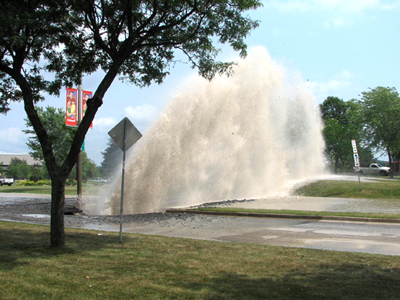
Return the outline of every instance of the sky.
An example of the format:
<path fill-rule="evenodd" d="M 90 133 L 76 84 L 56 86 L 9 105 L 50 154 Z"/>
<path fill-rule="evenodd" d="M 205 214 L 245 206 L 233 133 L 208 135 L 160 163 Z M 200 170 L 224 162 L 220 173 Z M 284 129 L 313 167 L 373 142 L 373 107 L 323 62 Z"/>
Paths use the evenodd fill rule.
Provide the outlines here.
<path fill-rule="evenodd" d="M 284 66 L 288 72 L 300 74 L 302 79 L 313 92 L 317 105 L 321 103 L 329 96 L 335 96 L 346 101 L 354 98 L 359 99 L 361 93 L 377 86 L 394 87 L 399 91 L 400 54 L 400 0 L 290 0 L 286 1 L 262 1 L 263 7 L 245 14 L 260 21 L 260 26 L 252 31 L 246 42 L 249 48 L 261 46 L 266 48 L 274 61 Z M 120 121 L 127 116 L 142 134 L 158 117 L 186 78 L 198 73 L 187 64 L 181 63 L 171 67 L 170 74 L 161 85 L 154 84 L 145 88 L 139 88 L 116 79 L 104 98 L 104 104 L 100 107 L 93 123 L 93 128 L 88 131 L 85 141 L 85 152 L 99 166 L 104 158 L 101 153 L 105 150 L 109 141 L 108 132 Z M 21 103 L 12 103 L 9 111 L 6 115 L 0 114 L 0 153 L 28 153 L 30 149 L 26 146 L 27 136 L 24 132 L 26 114 Z M 103 75 L 100 71 L 84 78 L 82 88 L 94 92 Z M 48 97 L 39 105 L 65 108 L 65 91 L 58 97 Z M 222 62 L 240 58 L 228 47 L 224 46 L 219 57 Z"/>

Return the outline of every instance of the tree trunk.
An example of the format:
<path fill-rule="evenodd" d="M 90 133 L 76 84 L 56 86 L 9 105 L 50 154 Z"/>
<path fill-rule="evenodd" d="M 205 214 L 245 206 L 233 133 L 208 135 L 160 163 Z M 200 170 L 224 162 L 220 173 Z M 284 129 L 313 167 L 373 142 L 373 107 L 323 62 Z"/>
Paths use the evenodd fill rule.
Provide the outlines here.
<path fill-rule="evenodd" d="M 339 165 L 338 159 L 339 158 L 335 157 L 334 168 L 334 174 L 337 174 L 338 168 L 338 163 Z"/>
<path fill-rule="evenodd" d="M 50 233 L 51 241 L 51 248 L 61 248 L 65 246 L 64 218 L 65 194 L 65 179 L 57 178 L 52 178 L 51 207 L 51 235 Z"/>
<path fill-rule="evenodd" d="M 389 159 L 390 177 L 392 179 L 394 178 L 393 175 L 392 160 L 391 153 L 389 148 L 387 148 L 388 158 Z"/>

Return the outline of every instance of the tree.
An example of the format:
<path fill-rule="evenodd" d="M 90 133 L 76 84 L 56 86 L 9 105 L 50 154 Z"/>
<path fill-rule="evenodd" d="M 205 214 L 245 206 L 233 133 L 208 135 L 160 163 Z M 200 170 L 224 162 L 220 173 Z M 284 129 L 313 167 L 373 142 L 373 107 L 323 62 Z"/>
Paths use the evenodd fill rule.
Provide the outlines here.
<path fill-rule="evenodd" d="M 0 162 L 0 175 L 2 176 L 4 172 L 3 163 L 4 162 Z"/>
<path fill-rule="evenodd" d="M 12 177 L 15 179 L 28 179 L 30 174 L 30 168 L 25 160 L 23 160 L 13 157 L 15 158 L 11 158 L 10 165 L 6 173 L 8 177 Z"/>
<path fill-rule="evenodd" d="M 359 106 L 353 101 L 346 102 L 336 97 L 328 96 L 320 106 L 321 110 L 321 114 L 324 124 L 323 134 L 325 139 L 326 146 L 325 150 L 327 158 L 333 163 L 335 175 L 340 167 L 342 173 L 345 165 L 351 168 L 353 161 L 351 140 L 354 139 L 359 140 L 359 133 L 361 129 L 360 123 L 358 118 L 359 114 Z M 358 143 L 360 147 L 359 151 L 368 152 L 368 150 L 361 147 L 362 143 Z"/>
<path fill-rule="evenodd" d="M 38 116 L 44 127 L 47 132 L 49 141 L 52 145 L 53 154 L 57 164 L 62 163 L 66 158 L 73 141 L 73 138 L 76 132 L 76 128 L 67 126 L 65 124 L 65 113 L 62 109 L 58 109 L 53 107 L 48 106 L 44 109 L 43 107 L 37 107 L 36 110 Z M 26 117 L 25 121 L 27 130 L 22 130 L 25 134 L 29 135 L 27 145 L 32 151 L 28 153 L 35 159 L 41 161 L 45 161 L 44 155 L 41 146 L 39 139 L 30 120 Z"/>
<path fill-rule="evenodd" d="M 42 165 L 38 164 L 34 164 L 36 165 L 31 166 L 30 171 L 30 178 L 28 178 L 32 181 L 36 181 L 34 182 L 45 179 L 45 173 Z"/>
<path fill-rule="evenodd" d="M 91 178 L 96 177 L 98 177 L 100 173 L 99 169 L 93 160 L 89 159 L 86 152 L 82 151 L 82 178 L 85 182 L 86 181 Z"/>
<path fill-rule="evenodd" d="M 0 2 L 0 57 L 0 112 L 7 112 L 9 101 L 23 101 L 26 113 L 37 135 L 52 182 L 51 221 L 50 241 L 52 247 L 63 247 L 65 243 L 63 208 L 65 203 L 65 182 L 77 160 L 83 140 L 97 111 L 102 104 L 104 96 L 117 75 L 138 86 L 147 86 L 153 82 L 161 83 L 168 73 L 167 68 L 174 60 L 176 50 L 180 50 L 204 78 L 211 79 L 217 73 L 225 73 L 230 71 L 231 63 L 220 62 L 215 60 L 219 50 L 213 42 L 227 43 L 243 57 L 246 53 L 245 38 L 259 23 L 241 15 L 246 11 L 261 6 L 260 0 L 212 0 L 208 1 L 188 0 L 177 1 L 155 0 L 151 1 L 125 0 L 16 0 Z M 84 75 L 94 72 L 100 68 L 106 73 L 88 103 L 86 113 L 75 134 L 67 156 L 62 162 L 58 163 L 52 146 L 51 139 L 36 110 L 35 103 L 43 98 L 43 92 L 58 95 L 62 86 L 70 86 L 80 84 Z M 45 79 L 46 71 L 55 75 L 52 80 Z"/>
<path fill-rule="evenodd" d="M 323 120 L 328 120 L 333 119 L 337 120 L 340 124 L 345 124 L 347 123 L 346 112 L 348 108 L 346 102 L 339 98 L 338 97 L 328 96 L 320 106 L 321 110 L 321 115 Z"/>
<path fill-rule="evenodd" d="M 67 126 L 65 124 L 65 113 L 62 109 L 58 109 L 53 107 L 47 106 L 45 110 L 43 107 L 38 107 L 37 110 L 38 115 L 47 131 L 51 142 L 55 158 L 58 164 L 62 162 L 67 156 L 72 143 L 76 128 Z M 44 161 L 44 157 L 39 140 L 35 132 L 29 119 L 25 119 L 27 129 L 22 131 L 29 135 L 27 145 L 31 150 L 30 155 L 37 160 Z M 98 176 L 99 171 L 96 165 L 92 160 L 88 158 L 86 152 L 82 151 L 82 179 L 85 180 L 92 177 Z M 76 179 L 76 170 L 75 167 L 67 178 L 72 179 Z"/>
<path fill-rule="evenodd" d="M 82 150 L 82 158 L 81 156 L 82 162 L 82 180 L 85 181 L 93 177 L 98 177 L 100 173 L 98 166 L 96 165 L 94 161 L 89 158 L 88 157 L 86 152 Z M 77 177 L 77 173 L 76 166 L 75 166 L 68 177 L 68 179 L 76 179 Z"/>
<path fill-rule="evenodd" d="M 117 167 L 121 165 L 123 157 L 122 155 L 123 153 L 116 143 L 110 138 L 107 144 L 107 147 L 103 153 L 102 151 L 103 159 L 100 168 L 101 173 L 103 177 L 108 178 L 112 177 L 114 173 L 117 169 Z"/>
<path fill-rule="evenodd" d="M 400 149 L 400 124 L 399 120 L 400 110 L 400 100 L 398 92 L 395 88 L 383 87 L 379 86 L 366 92 L 362 92 L 362 96 L 359 102 L 362 108 L 362 113 L 364 122 L 363 131 L 364 137 L 370 146 L 378 150 L 382 150 L 387 153 L 390 167 L 392 164 L 393 155 Z M 393 169 L 391 168 L 390 176 L 393 178 Z"/>

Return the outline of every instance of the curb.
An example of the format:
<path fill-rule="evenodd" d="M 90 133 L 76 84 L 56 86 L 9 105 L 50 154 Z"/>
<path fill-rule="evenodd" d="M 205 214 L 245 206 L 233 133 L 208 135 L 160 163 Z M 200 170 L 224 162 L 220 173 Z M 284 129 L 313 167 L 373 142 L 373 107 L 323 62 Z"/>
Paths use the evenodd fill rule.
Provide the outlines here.
<path fill-rule="evenodd" d="M 227 216 L 246 217 L 269 218 L 276 218 L 295 219 L 318 220 L 326 220 L 343 221 L 360 222 L 383 223 L 400 223 L 400 219 L 374 218 L 353 217 L 331 216 L 316 216 L 302 215 L 282 214 L 260 213 L 253 213 L 231 212 L 226 212 L 204 211 L 200 211 L 181 209 L 167 209 L 166 212 L 169 213 L 183 213 L 200 214 L 220 216 Z"/>

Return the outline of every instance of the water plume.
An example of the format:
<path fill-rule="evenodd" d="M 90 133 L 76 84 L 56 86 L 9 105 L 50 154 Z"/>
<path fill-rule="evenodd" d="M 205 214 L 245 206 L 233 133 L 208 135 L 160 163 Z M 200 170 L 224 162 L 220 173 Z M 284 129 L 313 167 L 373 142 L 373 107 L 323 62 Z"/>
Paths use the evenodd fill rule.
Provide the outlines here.
<path fill-rule="evenodd" d="M 188 79 L 154 125 L 148 129 L 131 152 L 126 168 L 124 206 L 124 214 L 162 211 L 169 207 L 186 206 L 207 202 L 230 199 L 244 199 L 266 197 L 287 192 L 289 183 L 298 180 L 304 180 L 323 172 L 323 150 L 322 125 L 314 96 L 301 80 L 299 76 L 287 76 L 285 69 L 273 61 L 265 48 L 260 47 L 251 50 L 247 58 L 238 63 L 231 77 L 219 76 L 210 82 L 198 77 Z M 119 214 L 120 195 L 117 187 L 109 203 L 109 213 Z"/>

